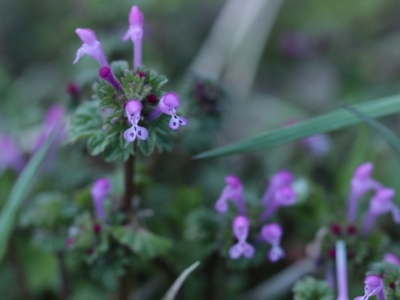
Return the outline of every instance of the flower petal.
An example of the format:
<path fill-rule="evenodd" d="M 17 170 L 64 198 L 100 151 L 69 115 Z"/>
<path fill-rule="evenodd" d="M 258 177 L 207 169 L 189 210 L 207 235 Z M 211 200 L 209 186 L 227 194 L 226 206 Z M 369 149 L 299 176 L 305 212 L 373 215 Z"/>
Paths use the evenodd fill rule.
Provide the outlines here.
<path fill-rule="evenodd" d="M 177 130 L 179 127 L 179 123 L 178 119 L 176 115 L 172 115 L 172 117 L 169 123 L 169 127 L 173 130 Z"/>
<path fill-rule="evenodd" d="M 243 253 L 243 249 L 239 243 L 237 243 L 230 248 L 229 253 L 231 259 L 236 259 L 240 257 Z"/>
<path fill-rule="evenodd" d="M 136 130 L 135 126 L 130 127 L 132 128 L 127 129 L 124 133 L 124 137 L 127 142 L 133 142 L 135 140 L 136 136 Z"/>
<path fill-rule="evenodd" d="M 142 140 L 146 140 L 148 136 L 148 132 L 146 128 L 139 126 L 137 126 L 137 134 L 138 138 Z"/>

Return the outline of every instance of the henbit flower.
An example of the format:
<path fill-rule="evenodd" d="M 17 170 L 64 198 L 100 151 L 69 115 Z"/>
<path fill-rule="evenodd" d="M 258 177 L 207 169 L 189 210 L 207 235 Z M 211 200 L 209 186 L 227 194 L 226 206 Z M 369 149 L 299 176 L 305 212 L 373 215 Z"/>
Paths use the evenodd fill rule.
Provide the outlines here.
<path fill-rule="evenodd" d="M 99 72 L 99 76 L 103 79 L 110 83 L 114 88 L 114 89 L 118 91 L 121 87 L 119 83 L 116 79 L 110 68 L 108 66 L 104 66 L 100 68 Z"/>
<path fill-rule="evenodd" d="M 188 120 L 186 118 L 176 115 L 176 112 L 180 104 L 179 96 L 176 93 L 170 92 L 164 95 L 160 100 L 157 107 L 148 115 L 148 120 L 153 120 L 159 117 L 162 113 L 173 116 L 172 117 L 169 123 L 169 127 L 173 130 L 177 130 L 181 126 L 185 126 L 188 124 Z"/>
<path fill-rule="evenodd" d="M 347 264 L 346 245 L 344 241 L 339 239 L 336 243 L 335 247 L 336 257 L 336 269 L 337 279 L 338 295 L 337 300 L 349 300 L 348 293 L 347 269 Z"/>
<path fill-rule="evenodd" d="M 137 6 L 132 6 L 129 16 L 129 21 L 130 25 L 128 30 L 122 39 L 125 41 L 131 39 L 134 45 L 134 70 L 141 65 L 142 56 L 141 51 L 142 46 L 143 26 L 143 22 L 144 20 L 143 15 Z"/>
<path fill-rule="evenodd" d="M 231 259 L 236 259 L 243 255 L 244 257 L 249 258 L 253 257 L 255 251 L 253 246 L 246 242 L 248 236 L 250 224 L 249 220 L 246 217 L 239 215 L 234 220 L 232 225 L 233 229 L 234 236 L 237 238 L 238 242 L 230 248 L 229 253 Z"/>
<path fill-rule="evenodd" d="M 0 135 L 0 174 L 2 174 L 6 169 L 11 168 L 17 173 L 21 172 L 25 164 L 25 161 L 23 157 L 22 153 L 20 149 L 17 145 L 12 138 L 6 135 Z"/>
<path fill-rule="evenodd" d="M 225 213 L 228 209 L 228 199 L 234 202 L 240 214 L 245 214 L 246 211 L 245 206 L 243 192 L 243 186 L 240 179 L 236 176 L 230 175 L 224 178 L 227 185 L 223 189 L 215 205 L 215 209 L 220 213 Z"/>
<path fill-rule="evenodd" d="M 359 199 L 368 192 L 373 189 L 380 188 L 381 184 L 372 178 L 371 175 L 374 167 L 372 163 L 368 162 L 364 163 L 357 167 L 351 180 L 350 192 L 348 202 L 348 213 L 347 217 L 349 223 L 354 223 L 356 216 L 356 212 Z"/>
<path fill-rule="evenodd" d="M 383 258 L 384 260 L 385 261 L 395 265 L 400 265 L 400 259 L 395 255 L 391 253 L 385 253 Z"/>
<path fill-rule="evenodd" d="M 106 218 L 106 214 L 104 208 L 104 202 L 109 195 L 111 188 L 111 183 L 108 179 L 104 178 L 99 178 L 101 179 L 96 180 L 91 190 L 91 194 L 95 210 L 95 214 L 98 220 L 105 220 Z"/>
<path fill-rule="evenodd" d="M 317 157 L 322 157 L 326 155 L 329 151 L 331 147 L 331 141 L 329 137 L 325 134 L 317 134 L 305 138 L 300 141 L 301 144 L 309 150 L 311 154 Z"/>
<path fill-rule="evenodd" d="M 279 207 L 284 206 L 289 206 L 294 205 L 297 199 L 297 196 L 294 190 L 291 186 L 287 185 L 279 188 L 276 190 L 271 201 L 267 204 L 261 218 L 263 221 L 269 218 Z"/>
<path fill-rule="evenodd" d="M 265 205 L 272 199 L 275 192 L 278 188 L 288 185 L 292 184 L 294 180 L 294 177 L 292 173 L 286 170 L 282 170 L 280 171 L 279 171 L 273 175 L 267 188 L 262 197 L 262 198 L 261 202 Z"/>
<path fill-rule="evenodd" d="M 83 45 L 77 50 L 76 57 L 73 63 L 75 64 L 84 54 L 88 55 L 94 58 L 99 62 L 101 66 L 109 66 L 108 62 L 104 54 L 101 44 L 97 39 L 95 32 L 93 30 L 85 28 L 77 28 L 76 33 L 82 41 Z"/>
<path fill-rule="evenodd" d="M 281 239 L 283 233 L 282 229 L 280 225 L 275 223 L 269 223 L 271 224 L 264 225 L 262 228 L 261 233 L 261 237 L 264 241 L 268 242 L 271 246 L 271 248 L 268 255 L 269 259 L 271 262 L 275 262 L 279 260 L 280 258 L 284 257 L 284 252 L 280 245 Z"/>
<path fill-rule="evenodd" d="M 137 125 L 140 120 L 142 105 L 140 101 L 136 100 L 131 100 L 126 103 L 125 109 L 126 115 L 130 124 L 132 125 L 131 128 L 127 129 L 124 133 L 124 137 L 127 142 L 132 142 L 135 140 L 136 136 L 140 139 L 142 140 L 146 140 L 148 136 L 148 132 L 146 128 Z"/>
<path fill-rule="evenodd" d="M 378 300 L 385 300 L 384 290 L 383 285 L 382 279 L 379 277 L 375 275 L 370 275 L 368 276 L 367 276 L 364 282 L 365 284 L 364 290 L 365 294 L 364 296 L 360 296 L 355 298 L 354 300 L 363 300 L 368 299 L 372 296 L 376 296 Z"/>
<path fill-rule="evenodd" d="M 394 198 L 395 192 L 393 189 L 383 187 L 378 189 L 373 197 L 371 198 L 368 212 L 364 219 L 363 230 L 363 234 L 364 236 L 368 235 L 372 228 L 374 224 L 375 218 L 380 215 L 391 212 L 394 222 L 398 224 L 400 223 L 400 209 L 392 201 L 393 196 Z"/>

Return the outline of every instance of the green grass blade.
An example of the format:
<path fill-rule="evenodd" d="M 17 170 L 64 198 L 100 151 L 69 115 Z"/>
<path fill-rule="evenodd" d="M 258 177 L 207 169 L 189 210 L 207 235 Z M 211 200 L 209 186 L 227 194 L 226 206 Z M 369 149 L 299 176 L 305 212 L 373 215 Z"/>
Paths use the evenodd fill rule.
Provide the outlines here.
<path fill-rule="evenodd" d="M 348 110 L 363 121 L 364 122 L 371 128 L 377 132 L 380 136 L 382 136 L 393 149 L 400 153 L 400 139 L 387 127 L 378 121 L 370 118 L 365 115 L 353 107 L 345 103 L 344 108 Z"/>
<path fill-rule="evenodd" d="M 296 123 L 292 125 L 269 131 L 231 144 L 207 151 L 199 154 L 194 157 L 196 159 L 201 159 L 248 152 L 259 150 L 280 145 L 315 134 L 329 132 L 353 125 L 361 122 L 360 118 L 347 110 L 341 108 L 311 119 Z M 396 95 L 355 105 L 353 107 L 368 118 L 376 118 L 386 116 L 400 112 L 400 95 Z"/>
<path fill-rule="evenodd" d="M 175 281 L 166 294 L 162 299 L 163 300 L 174 300 L 180 288 L 186 279 L 194 269 L 196 269 L 200 263 L 201 262 L 197 261 L 189 267 L 183 271 L 180 275 Z"/>
<path fill-rule="evenodd" d="M 15 183 L 3 208 L 0 214 L 0 263 L 2 262 L 7 246 L 8 240 L 13 228 L 18 211 L 29 191 L 36 176 L 36 174 L 48 151 L 57 134 L 54 129 L 54 134 L 49 136 L 42 145 L 31 158 Z"/>

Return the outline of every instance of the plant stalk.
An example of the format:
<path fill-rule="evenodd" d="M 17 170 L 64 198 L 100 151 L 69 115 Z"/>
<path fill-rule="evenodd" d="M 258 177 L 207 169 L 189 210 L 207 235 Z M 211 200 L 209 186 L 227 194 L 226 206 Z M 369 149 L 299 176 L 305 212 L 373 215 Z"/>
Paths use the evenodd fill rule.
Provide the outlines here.
<path fill-rule="evenodd" d="M 69 299 L 69 282 L 68 278 L 67 269 L 65 262 L 64 253 L 60 251 L 56 253 L 56 254 L 59 270 L 59 274 L 61 283 L 60 292 L 60 299 L 65 300 Z"/>

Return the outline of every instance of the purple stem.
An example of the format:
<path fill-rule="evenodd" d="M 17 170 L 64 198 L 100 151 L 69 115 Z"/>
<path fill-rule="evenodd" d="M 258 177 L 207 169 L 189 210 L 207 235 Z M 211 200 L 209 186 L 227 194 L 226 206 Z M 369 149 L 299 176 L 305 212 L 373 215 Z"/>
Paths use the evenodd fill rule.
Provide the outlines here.
<path fill-rule="evenodd" d="M 141 66 L 142 62 L 142 43 L 141 39 L 138 39 L 133 42 L 134 44 L 134 64 L 133 66 L 134 70 Z"/>
<path fill-rule="evenodd" d="M 274 192 L 275 192 L 275 189 L 270 186 L 269 186 L 265 192 L 262 197 L 262 201 L 261 199 L 262 204 L 267 205 L 270 201 L 272 197 Z"/>
<path fill-rule="evenodd" d="M 261 216 L 261 221 L 265 221 L 266 220 L 277 210 L 278 206 L 274 202 L 270 202 L 267 206 L 262 215 Z"/>
<path fill-rule="evenodd" d="M 159 107 L 158 105 L 154 110 L 150 112 L 151 113 L 147 116 L 147 120 L 151 121 L 156 119 L 163 113 Z"/>
<path fill-rule="evenodd" d="M 354 223 L 356 217 L 356 213 L 359 197 L 360 199 L 360 195 L 357 193 L 352 192 L 354 191 L 350 191 L 348 202 L 348 212 L 347 217 L 348 223 Z"/>
<path fill-rule="evenodd" d="M 109 64 L 105 55 L 103 51 L 101 49 L 101 51 L 98 58 L 99 60 L 99 64 L 100 62 L 101 67 L 105 67 L 103 66 L 109 67 Z"/>
<path fill-rule="evenodd" d="M 336 242 L 336 265 L 337 277 L 338 295 L 337 300 L 349 300 L 348 295 L 347 271 L 347 266 L 346 247 L 345 242 L 341 240 L 340 240 Z"/>
<path fill-rule="evenodd" d="M 325 274 L 326 281 L 328 285 L 331 289 L 334 289 L 335 287 L 334 270 L 332 262 L 328 263 L 326 267 Z"/>
<path fill-rule="evenodd" d="M 241 198 L 236 201 L 235 201 L 239 214 L 244 215 L 246 215 L 246 209 L 243 197 L 239 197 Z"/>
<path fill-rule="evenodd" d="M 377 300 L 385 300 L 384 290 L 383 287 L 380 292 L 377 292 L 379 293 L 375 296 L 377 296 Z"/>

